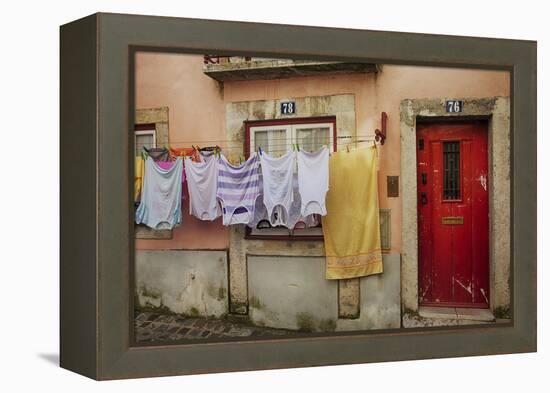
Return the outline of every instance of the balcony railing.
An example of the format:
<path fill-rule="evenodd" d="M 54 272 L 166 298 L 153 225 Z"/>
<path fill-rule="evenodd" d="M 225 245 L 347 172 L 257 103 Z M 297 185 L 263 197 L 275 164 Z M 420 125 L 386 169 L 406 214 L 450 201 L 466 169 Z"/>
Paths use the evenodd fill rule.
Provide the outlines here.
<path fill-rule="evenodd" d="M 212 64 L 218 64 L 231 63 L 231 56 L 222 56 L 204 55 L 204 63 L 205 65 Z M 252 57 L 238 57 L 244 61 L 251 61 Z M 234 59 L 237 57 L 233 57 Z M 236 62 L 235 60 L 232 62 Z"/>
<path fill-rule="evenodd" d="M 379 66 L 372 63 L 365 63 L 333 61 L 301 60 L 296 60 L 272 58 L 229 56 L 204 55 L 204 73 L 212 78 L 222 82 L 227 81 L 274 79 L 287 78 L 301 76 L 325 75 L 379 72 Z"/>

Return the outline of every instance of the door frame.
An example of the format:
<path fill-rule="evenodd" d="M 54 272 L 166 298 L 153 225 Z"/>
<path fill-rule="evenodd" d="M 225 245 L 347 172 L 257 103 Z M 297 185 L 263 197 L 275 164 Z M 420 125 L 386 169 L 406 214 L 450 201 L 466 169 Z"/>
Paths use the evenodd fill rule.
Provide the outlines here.
<path fill-rule="evenodd" d="M 511 295 L 510 272 L 511 250 L 510 219 L 511 215 L 510 206 L 511 189 L 510 174 L 511 165 L 510 156 L 510 101 L 508 97 L 470 98 L 460 98 L 464 101 L 463 112 L 459 115 L 446 113 L 445 102 L 446 98 L 420 99 L 406 99 L 401 101 L 400 108 L 401 159 L 402 231 L 401 301 L 403 311 L 417 312 L 419 308 L 418 246 L 416 127 L 417 121 L 461 120 L 465 121 L 484 119 L 488 120 L 489 208 L 489 267 L 490 309 L 494 311 L 498 309 L 509 310 Z"/>

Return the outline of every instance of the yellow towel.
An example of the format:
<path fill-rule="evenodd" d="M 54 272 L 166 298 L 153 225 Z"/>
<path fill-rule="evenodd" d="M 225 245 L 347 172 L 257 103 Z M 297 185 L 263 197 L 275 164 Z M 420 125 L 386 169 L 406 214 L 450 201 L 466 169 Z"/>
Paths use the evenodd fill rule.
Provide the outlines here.
<path fill-rule="evenodd" d="M 134 189 L 134 201 L 137 201 L 136 202 L 140 200 L 140 196 L 143 184 L 144 170 L 144 161 L 142 157 L 135 157 L 135 166 Z"/>
<path fill-rule="evenodd" d="M 378 195 L 376 161 L 376 147 L 349 151 L 335 152 L 330 159 L 329 168 L 329 190 L 326 198 L 327 215 L 322 218 L 322 225 L 324 237 L 326 260 L 326 279 L 342 279 L 366 276 L 383 272 L 380 238 Z"/>

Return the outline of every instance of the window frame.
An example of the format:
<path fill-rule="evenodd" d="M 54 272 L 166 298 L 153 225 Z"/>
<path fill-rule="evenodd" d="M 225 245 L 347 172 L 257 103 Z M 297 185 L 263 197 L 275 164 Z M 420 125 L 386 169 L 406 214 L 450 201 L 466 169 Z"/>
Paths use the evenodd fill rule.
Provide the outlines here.
<path fill-rule="evenodd" d="M 258 128 L 266 130 L 279 126 L 287 126 L 291 134 L 286 136 L 288 140 L 295 144 L 294 137 L 291 130 L 293 126 L 300 125 L 332 124 L 332 151 L 337 151 L 337 131 L 336 116 L 318 116 L 316 117 L 288 118 L 261 120 L 244 120 L 245 132 L 244 151 L 246 159 L 250 158 L 251 148 L 254 139 L 251 133 L 251 128 Z M 250 240 L 276 240 L 287 241 L 291 240 L 302 241 L 324 241 L 324 235 L 294 235 L 289 233 L 285 235 L 275 235 L 271 234 L 267 235 L 252 234 L 252 229 L 246 226 L 245 235 L 245 239 Z"/>
<path fill-rule="evenodd" d="M 157 147 L 157 143 L 156 126 L 153 122 L 152 124 L 136 124 L 134 128 L 134 155 L 138 157 L 137 144 L 137 136 L 140 135 L 152 135 L 153 137 L 153 147 Z"/>
<path fill-rule="evenodd" d="M 442 186 L 441 195 L 441 203 L 459 203 L 463 201 L 463 184 L 462 180 L 463 170 L 463 156 L 462 152 L 463 146 L 463 140 L 453 139 L 441 139 L 441 155 L 442 169 L 441 171 L 442 175 L 441 182 Z M 458 198 L 451 198 L 447 199 L 445 196 L 445 175 L 446 177 L 445 168 L 445 143 L 457 143 L 458 147 L 458 161 L 457 166 L 458 172 L 458 176 L 457 180 L 458 184 Z"/>

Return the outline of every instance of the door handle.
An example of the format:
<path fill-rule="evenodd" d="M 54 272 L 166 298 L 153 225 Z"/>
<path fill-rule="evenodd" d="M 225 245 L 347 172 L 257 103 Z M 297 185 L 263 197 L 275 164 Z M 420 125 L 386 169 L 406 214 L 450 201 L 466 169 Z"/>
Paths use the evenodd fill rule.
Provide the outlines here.
<path fill-rule="evenodd" d="M 422 180 L 422 184 L 425 185 L 427 184 L 427 173 L 422 173 L 421 176 Z"/>
<path fill-rule="evenodd" d="M 425 192 L 421 192 L 421 196 L 420 201 L 421 199 L 421 204 L 425 204 L 424 205 L 428 203 L 427 197 L 427 193 Z"/>

